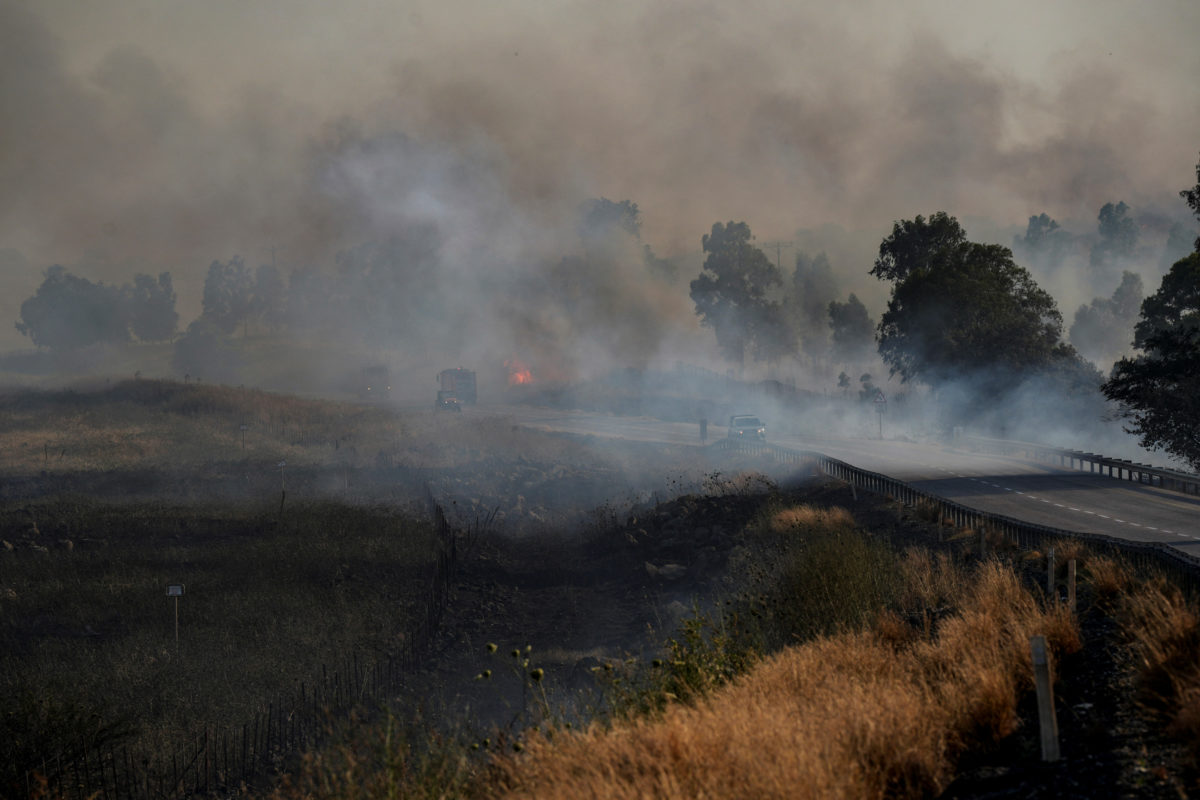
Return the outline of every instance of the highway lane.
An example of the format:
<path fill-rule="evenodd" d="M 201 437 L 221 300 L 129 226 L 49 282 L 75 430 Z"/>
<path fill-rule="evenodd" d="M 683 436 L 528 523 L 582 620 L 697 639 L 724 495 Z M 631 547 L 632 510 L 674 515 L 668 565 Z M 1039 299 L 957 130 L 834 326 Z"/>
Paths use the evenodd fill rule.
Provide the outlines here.
<path fill-rule="evenodd" d="M 979 510 L 1073 531 L 1103 534 L 1135 541 L 1163 542 L 1200 556 L 1200 498 L 1146 485 L 1006 456 L 976 453 L 932 443 L 887 439 L 810 439 L 768 432 L 768 441 L 781 447 L 817 451 L 859 467 L 903 480 L 920 489 Z M 603 414 L 517 406 L 481 407 L 478 413 L 502 413 L 520 424 L 539 429 L 605 437 L 699 445 L 698 424 L 665 422 L 643 417 L 621 417 Z M 709 443 L 725 435 L 724 425 L 708 425 Z"/>

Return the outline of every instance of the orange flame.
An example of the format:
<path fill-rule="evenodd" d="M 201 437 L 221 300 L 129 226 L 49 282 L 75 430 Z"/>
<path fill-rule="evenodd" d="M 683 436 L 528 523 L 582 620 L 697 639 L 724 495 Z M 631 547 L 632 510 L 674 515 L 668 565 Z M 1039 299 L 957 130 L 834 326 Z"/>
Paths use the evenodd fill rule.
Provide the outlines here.
<path fill-rule="evenodd" d="M 532 374 L 528 367 L 518 360 L 514 358 L 503 362 L 509 372 L 508 379 L 508 385 L 512 386 L 528 384 L 532 382 L 533 378 Z"/>

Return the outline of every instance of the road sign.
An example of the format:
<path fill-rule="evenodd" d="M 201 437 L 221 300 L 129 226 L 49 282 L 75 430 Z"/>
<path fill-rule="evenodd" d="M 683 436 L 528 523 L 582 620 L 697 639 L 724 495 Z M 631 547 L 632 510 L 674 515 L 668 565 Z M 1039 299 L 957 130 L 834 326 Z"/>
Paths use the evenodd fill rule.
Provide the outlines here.
<path fill-rule="evenodd" d="M 183 595 L 185 586 L 182 584 L 174 584 L 172 585 L 168 585 L 166 595 L 170 597 L 171 596 L 177 597 Z"/>
<path fill-rule="evenodd" d="M 877 390 L 874 400 L 874 402 L 877 406 L 886 405 L 886 399 L 884 394 L 881 390 Z"/>

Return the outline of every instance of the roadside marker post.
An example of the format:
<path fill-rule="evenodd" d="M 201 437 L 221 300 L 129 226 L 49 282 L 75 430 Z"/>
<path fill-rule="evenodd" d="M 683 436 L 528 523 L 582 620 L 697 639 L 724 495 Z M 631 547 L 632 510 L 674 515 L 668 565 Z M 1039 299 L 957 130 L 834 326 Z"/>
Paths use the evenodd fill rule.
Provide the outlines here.
<path fill-rule="evenodd" d="M 177 649 L 179 642 L 179 598 L 184 595 L 185 584 L 172 584 L 167 586 L 166 595 L 174 598 L 174 619 L 175 641 Z"/>
<path fill-rule="evenodd" d="M 1060 755 L 1058 729 L 1055 710 L 1051 672 L 1045 636 L 1036 635 L 1030 638 L 1032 660 L 1035 680 L 1039 720 L 1042 760 L 1048 762 L 1058 761 Z"/>
<path fill-rule="evenodd" d="M 878 416 L 879 424 L 879 439 L 883 440 L 882 427 L 882 417 L 886 410 L 887 400 L 882 390 L 877 390 L 874 401 L 875 408 Z"/>

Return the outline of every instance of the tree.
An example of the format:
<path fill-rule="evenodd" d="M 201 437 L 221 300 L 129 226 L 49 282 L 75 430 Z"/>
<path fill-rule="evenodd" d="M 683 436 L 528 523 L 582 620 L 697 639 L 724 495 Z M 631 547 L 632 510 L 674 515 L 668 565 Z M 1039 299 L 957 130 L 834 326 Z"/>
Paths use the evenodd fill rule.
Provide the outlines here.
<path fill-rule="evenodd" d="M 1142 303 L 1140 320 L 1135 329 L 1134 347 L 1140 352 L 1133 357 L 1119 360 L 1102 388 L 1106 397 L 1120 404 L 1120 415 L 1131 423 L 1126 429 L 1137 436 L 1144 447 L 1162 450 L 1185 461 L 1194 469 L 1200 469 L 1200 249 L 1175 263 L 1163 279 L 1159 289 Z"/>
<path fill-rule="evenodd" d="M 703 325 L 714 329 L 719 348 L 726 357 L 743 366 L 747 349 L 765 354 L 781 352 L 788 336 L 795 343 L 789 327 L 782 324 L 778 304 L 768 299 L 768 290 L 783 283 L 779 271 L 760 249 L 750 244 L 753 235 L 745 222 L 714 223 L 711 233 L 702 236 L 702 249 L 707 255 L 701 274 L 690 283 L 690 295 Z"/>
<path fill-rule="evenodd" d="M 870 373 L 865 373 L 860 376 L 860 385 L 859 398 L 861 402 L 865 403 L 873 401 L 878 390 L 873 381 L 873 377 Z"/>
<path fill-rule="evenodd" d="M 838 295 L 837 284 L 829 260 L 823 251 L 812 257 L 801 251 L 797 253 L 788 296 L 785 302 L 788 312 L 787 316 L 797 333 L 806 354 L 815 359 L 822 359 L 828 355 L 829 343 L 829 327 L 828 306 Z"/>
<path fill-rule="evenodd" d="M 881 280 L 902 281 L 914 270 L 930 268 L 932 259 L 949 252 L 966 243 L 966 234 L 954 217 L 939 211 L 926 220 L 919 215 L 912 220 L 904 220 L 894 223 L 892 234 L 883 240 L 880 246 L 878 256 L 870 273 Z"/>
<path fill-rule="evenodd" d="M 1143 284 L 1140 276 L 1132 272 L 1124 271 L 1121 283 L 1110 298 L 1094 298 L 1090 304 L 1079 306 L 1069 333 L 1070 342 L 1082 354 L 1099 364 L 1111 363 L 1128 345 L 1143 297 Z"/>
<path fill-rule="evenodd" d="M 253 291 L 253 312 L 272 332 L 277 331 L 284 321 L 286 309 L 286 286 L 280 270 L 272 264 L 259 265 L 255 273 L 255 283 Z"/>
<path fill-rule="evenodd" d="M 250 271 L 239 256 L 234 256 L 227 264 L 216 260 L 211 263 L 207 274 L 202 297 L 202 316 L 215 328 L 225 334 L 231 333 L 240 325 L 247 323 L 254 310 L 254 283 Z"/>
<path fill-rule="evenodd" d="M 1138 225 L 1128 214 L 1130 207 L 1122 201 L 1115 204 L 1109 202 L 1102 207 L 1098 216 L 1099 241 L 1093 246 L 1090 257 L 1090 263 L 1093 268 L 1103 268 L 1117 263 L 1121 260 L 1131 258 L 1138 243 Z"/>
<path fill-rule="evenodd" d="M 1050 270 L 1059 266 L 1068 257 L 1068 249 L 1074 238 L 1060 226 L 1058 222 L 1045 213 L 1029 217 L 1026 231 L 1023 237 L 1014 237 L 1013 250 L 1023 263 L 1027 263 L 1044 270 Z"/>
<path fill-rule="evenodd" d="M 1198 161 L 1196 168 L 1197 183 L 1193 188 L 1180 190 L 1180 195 L 1199 220 L 1200 218 L 1200 161 Z M 1195 240 L 1194 246 L 1196 251 L 1200 253 L 1200 235 Z"/>
<path fill-rule="evenodd" d="M 134 335 L 140 340 L 146 342 L 165 341 L 170 339 L 175 335 L 178 322 L 178 315 L 175 309 L 176 299 L 171 277 L 169 272 L 162 272 L 156 280 L 151 275 L 140 274 L 134 275 L 134 282 L 130 292 L 130 326 Z"/>
<path fill-rule="evenodd" d="M 830 302 L 828 308 L 829 326 L 832 332 L 834 355 L 842 361 L 859 361 L 867 356 L 874 341 L 874 324 L 869 315 L 867 309 L 852 292 L 845 303 L 834 301 Z"/>
<path fill-rule="evenodd" d="M 1079 357 L 1061 341 L 1062 319 L 1052 297 L 1038 286 L 1026 269 L 1015 264 L 1008 247 L 968 242 L 955 219 L 940 213 L 934 217 L 944 235 L 910 237 L 907 232 L 924 230 L 918 224 L 897 223 L 892 236 L 884 241 L 873 274 L 894 279 L 890 303 L 879 324 L 879 355 L 904 382 L 919 378 L 933 384 L 961 376 L 993 371 L 1005 374 L 1000 380 Z M 902 258 L 885 260 L 898 238 L 903 239 Z"/>
<path fill-rule="evenodd" d="M 590 245 L 595 242 L 604 242 L 610 238 L 614 231 L 619 231 L 635 239 L 640 238 L 640 214 L 637 204 L 628 200 L 616 202 L 603 198 L 593 198 L 584 203 L 581 210 L 578 232 L 585 245 Z"/>
<path fill-rule="evenodd" d="M 35 345 L 58 349 L 75 349 L 97 343 L 125 342 L 129 340 L 129 306 L 127 292 L 118 287 L 98 283 L 73 275 L 59 264 L 46 269 L 45 278 L 33 296 L 22 302 L 17 330 L 31 339 Z"/>

